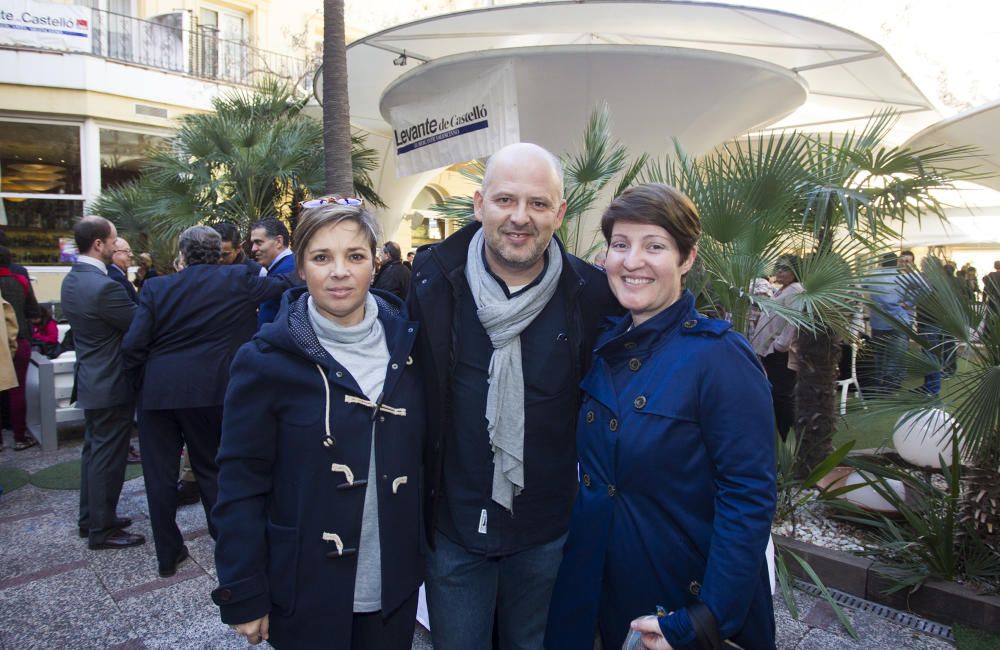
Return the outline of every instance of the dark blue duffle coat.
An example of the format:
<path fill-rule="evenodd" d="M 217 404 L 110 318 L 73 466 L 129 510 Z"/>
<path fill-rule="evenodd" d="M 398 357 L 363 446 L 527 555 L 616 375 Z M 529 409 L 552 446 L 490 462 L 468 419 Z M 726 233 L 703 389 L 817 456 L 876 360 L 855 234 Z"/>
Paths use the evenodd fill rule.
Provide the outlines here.
<path fill-rule="evenodd" d="M 577 439 L 581 481 L 548 620 L 546 646 L 547 650 L 590 648 L 595 628 L 599 626 L 605 648 L 620 648 L 632 619 L 655 612 L 658 604 L 675 614 L 659 619 L 665 636 L 675 649 L 695 648 L 695 633 L 685 608 L 701 600 L 714 614 L 723 636 L 747 649 L 774 648 L 774 620 L 765 556 L 775 504 L 775 431 L 768 382 L 749 344 L 724 321 L 704 318 L 695 313 L 693 296 L 686 290 L 676 303 L 630 332 L 631 316 L 626 316 L 599 340 L 592 367 L 582 383 L 584 398 L 579 417 Z"/>
<path fill-rule="evenodd" d="M 391 613 L 417 590 L 422 580 L 421 537 L 421 457 L 425 424 L 423 392 L 410 356 L 418 325 L 405 319 L 405 308 L 395 296 L 374 290 L 390 356 L 381 405 L 377 415 L 372 407 L 345 401 L 346 397 L 366 399 L 350 373 L 321 347 L 308 320 L 305 287 L 287 291 L 277 318 L 240 349 L 234 361 L 225 401 L 222 440 L 219 455 L 219 498 L 213 514 L 218 531 L 216 562 L 220 585 L 212 594 L 226 624 L 249 622 L 270 612 L 270 643 L 279 648 L 350 649 L 356 567 L 366 480 L 377 480 L 381 558 L 383 615 Z M 376 476 L 368 476 L 373 418 L 375 423 Z M 353 485 L 341 466 L 351 469 Z"/>

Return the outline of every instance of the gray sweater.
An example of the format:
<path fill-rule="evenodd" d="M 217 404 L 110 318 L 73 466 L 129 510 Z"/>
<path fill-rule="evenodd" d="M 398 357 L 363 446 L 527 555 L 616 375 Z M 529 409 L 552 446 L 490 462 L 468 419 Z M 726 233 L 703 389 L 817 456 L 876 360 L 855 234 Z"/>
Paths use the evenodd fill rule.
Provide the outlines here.
<path fill-rule="evenodd" d="M 365 306 L 365 316 L 360 324 L 348 327 L 341 326 L 321 314 L 317 309 L 311 296 L 308 300 L 309 318 L 318 339 L 323 348 L 348 371 L 369 400 L 377 401 L 382 392 L 389 356 L 385 335 L 377 315 L 378 308 L 373 296 L 368 293 Z M 381 561 L 378 519 L 378 502 L 375 460 L 375 431 L 373 423 L 372 441 L 358 554 L 354 598 L 354 612 L 373 612 L 381 609 Z"/>

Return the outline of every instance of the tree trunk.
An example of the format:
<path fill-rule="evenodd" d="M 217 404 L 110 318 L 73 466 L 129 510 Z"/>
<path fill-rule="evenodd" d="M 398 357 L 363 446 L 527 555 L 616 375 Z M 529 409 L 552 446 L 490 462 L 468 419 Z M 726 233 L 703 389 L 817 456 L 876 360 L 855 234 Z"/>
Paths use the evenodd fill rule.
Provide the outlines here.
<path fill-rule="evenodd" d="M 962 500 L 961 501 L 961 518 L 975 535 L 1000 558 L 1000 468 L 1000 460 L 994 455 L 992 459 L 986 458 L 986 463 L 978 467 L 966 467 L 964 471 Z"/>
<path fill-rule="evenodd" d="M 837 404 L 837 386 L 839 351 L 836 338 L 829 330 L 820 329 L 814 332 L 802 331 L 798 334 L 799 368 L 795 394 L 795 426 L 796 436 L 800 442 L 799 457 L 796 469 L 797 477 L 803 478 L 833 451 L 832 439 L 835 432 L 838 418 Z"/>
<path fill-rule="evenodd" d="M 323 106 L 323 114 L 326 192 L 331 194 L 354 195 L 351 160 L 351 131 L 349 119 L 350 113 L 347 86 L 346 44 L 343 0 L 324 0 Z"/>

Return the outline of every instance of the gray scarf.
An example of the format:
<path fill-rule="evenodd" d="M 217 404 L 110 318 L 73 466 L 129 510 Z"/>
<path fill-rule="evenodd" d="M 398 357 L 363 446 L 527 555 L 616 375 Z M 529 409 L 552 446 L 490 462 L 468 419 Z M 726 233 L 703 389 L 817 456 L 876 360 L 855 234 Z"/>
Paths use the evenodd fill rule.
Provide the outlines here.
<path fill-rule="evenodd" d="M 490 338 L 494 348 L 489 367 L 489 384 L 486 405 L 489 438 L 494 455 L 493 500 L 511 511 L 513 500 L 524 488 L 523 450 L 524 446 L 524 394 L 520 334 L 540 313 L 555 293 L 562 268 L 562 254 L 554 237 L 547 248 L 548 266 L 538 284 L 510 298 L 485 268 L 483 257 L 485 237 L 481 228 L 474 236 L 469 246 L 465 274 L 475 302 L 479 319 Z"/>

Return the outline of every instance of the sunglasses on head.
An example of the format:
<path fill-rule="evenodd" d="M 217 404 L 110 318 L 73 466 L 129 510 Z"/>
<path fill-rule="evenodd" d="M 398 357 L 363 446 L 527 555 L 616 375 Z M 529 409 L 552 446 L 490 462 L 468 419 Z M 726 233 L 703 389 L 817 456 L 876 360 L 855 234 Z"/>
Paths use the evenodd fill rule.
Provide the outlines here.
<path fill-rule="evenodd" d="M 330 204 L 335 204 L 347 206 L 364 206 L 363 199 L 356 197 L 344 197 L 337 194 L 299 202 L 301 208 L 315 208 Z"/>

